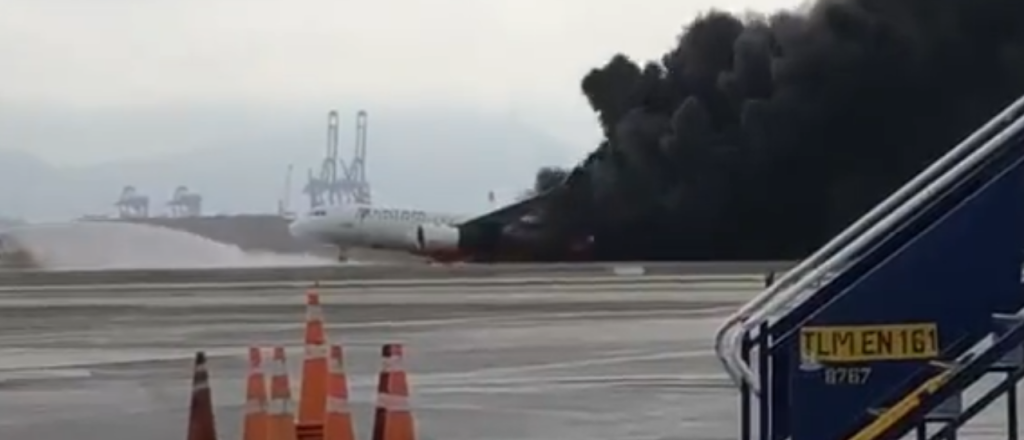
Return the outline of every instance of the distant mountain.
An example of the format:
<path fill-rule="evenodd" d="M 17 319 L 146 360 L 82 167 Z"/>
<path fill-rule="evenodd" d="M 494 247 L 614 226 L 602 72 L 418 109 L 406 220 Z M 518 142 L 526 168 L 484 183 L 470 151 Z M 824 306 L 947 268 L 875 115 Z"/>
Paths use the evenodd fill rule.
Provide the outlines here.
<path fill-rule="evenodd" d="M 292 180 L 292 208 L 302 210 L 309 203 L 301 193 L 311 166 L 318 172 L 325 148 L 324 122 L 301 120 L 295 118 L 274 120 L 234 120 L 244 128 L 233 131 L 242 135 L 217 137 L 216 144 L 191 143 L 191 150 L 155 157 L 127 160 L 75 168 L 55 167 L 24 151 L 0 149 L 0 216 L 44 220 L 75 218 L 84 215 L 115 214 L 114 204 L 125 185 L 132 185 L 151 199 L 151 212 L 159 214 L 167 211 L 166 204 L 177 185 L 185 185 L 204 196 L 204 210 L 211 213 L 249 213 L 274 211 L 283 191 L 287 164 L 295 164 Z M 376 202 L 463 211 L 487 207 L 487 192 L 492 189 L 509 194 L 532 185 L 534 173 L 542 165 L 562 165 L 574 159 L 574 149 L 557 141 L 537 129 L 503 116 L 464 111 L 390 110 L 370 113 L 368 144 L 368 172 Z M 342 114 L 341 156 L 347 158 L 352 147 L 351 117 Z M 196 138 L 202 140 L 203 133 L 197 129 Z"/>

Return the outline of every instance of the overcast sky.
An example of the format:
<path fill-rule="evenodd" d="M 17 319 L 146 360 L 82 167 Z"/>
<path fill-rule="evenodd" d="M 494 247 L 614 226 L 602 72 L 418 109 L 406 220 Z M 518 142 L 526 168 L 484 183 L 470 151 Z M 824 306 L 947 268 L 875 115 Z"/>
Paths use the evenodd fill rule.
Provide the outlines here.
<path fill-rule="evenodd" d="M 337 102 L 397 106 L 441 101 L 511 115 L 585 152 L 593 147 L 598 132 L 577 85 L 585 72 L 620 50 L 641 60 L 656 57 L 670 47 L 681 26 L 696 14 L 711 7 L 729 10 L 773 10 L 794 2 L 777 0 L 277 0 L 1 0 L 0 5 L 0 108 L 40 119 L 97 115 L 116 120 L 119 115 L 160 114 L 164 108 L 184 112 L 194 108 L 238 109 L 239 113 L 262 109 L 328 108 Z M 174 145 L 155 143 L 149 147 L 94 140 L 80 145 L 19 139 L 35 153 L 55 163 L 84 163 L 176 149 Z M 132 130 L 132 126 L 114 127 L 107 124 L 103 130 Z"/>

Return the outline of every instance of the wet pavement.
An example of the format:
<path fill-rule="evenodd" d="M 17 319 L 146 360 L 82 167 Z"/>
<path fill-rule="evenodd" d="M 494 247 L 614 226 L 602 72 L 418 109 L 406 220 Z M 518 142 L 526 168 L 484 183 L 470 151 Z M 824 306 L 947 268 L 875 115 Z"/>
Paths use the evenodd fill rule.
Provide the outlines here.
<path fill-rule="evenodd" d="M 652 440 L 656 439 L 727 440 L 737 439 L 737 393 L 728 383 L 711 351 L 711 337 L 724 316 L 757 291 L 756 285 L 694 284 L 611 286 L 523 292 L 509 288 L 449 287 L 415 291 L 406 288 L 323 290 L 330 339 L 344 345 L 359 439 L 369 438 L 380 345 L 389 342 L 405 343 L 415 420 L 422 440 L 536 439 L 541 440 Z M 0 438 L 43 440 L 181 439 L 185 434 L 193 351 L 209 352 L 220 439 L 239 439 L 247 345 L 287 345 L 294 390 L 302 357 L 303 292 L 272 289 L 117 293 L 89 292 L 13 292 L 0 290 Z M 999 404 L 970 425 L 962 439 L 1006 439 L 1001 429 L 1003 407 Z"/>
<path fill-rule="evenodd" d="M 323 291 L 330 339 L 344 345 L 359 438 L 368 438 L 381 343 L 405 343 L 414 411 L 421 439 L 721 439 L 735 439 L 736 398 L 710 351 L 711 336 L 722 317 L 755 291 L 756 287 L 680 285 L 551 292 L 540 295 L 485 292 L 477 288 L 448 288 L 446 292 L 414 294 L 407 289 L 389 292 Z M 239 439 L 247 345 L 286 344 L 295 387 L 300 365 L 303 310 L 301 291 L 260 290 L 175 293 L 2 293 L 0 306 L 0 438 L 29 438 L 36 440 L 180 439 L 184 434 L 193 351 L 204 349 L 211 355 L 211 371 L 221 439 Z"/>

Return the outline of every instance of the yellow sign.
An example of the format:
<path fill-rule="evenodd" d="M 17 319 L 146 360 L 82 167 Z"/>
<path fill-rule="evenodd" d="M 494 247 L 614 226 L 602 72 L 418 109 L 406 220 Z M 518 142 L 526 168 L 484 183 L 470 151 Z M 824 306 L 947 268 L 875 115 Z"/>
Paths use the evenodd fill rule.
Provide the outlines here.
<path fill-rule="evenodd" d="M 936 323 L 917 323 L 911 324 L 811 327 L 801 328 L 801 359 L 820 362 L 860 362 L 894 360 L 929 359 L 937 357 L 939 352 L 939 343 Z"/>

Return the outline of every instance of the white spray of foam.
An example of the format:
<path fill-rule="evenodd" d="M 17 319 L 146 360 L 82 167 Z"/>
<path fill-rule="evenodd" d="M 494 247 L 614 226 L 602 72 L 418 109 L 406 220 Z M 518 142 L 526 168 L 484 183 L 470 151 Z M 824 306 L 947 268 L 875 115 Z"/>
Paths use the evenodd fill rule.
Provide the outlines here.
<path fill-rule="evenodd" d="M 159 226 L 124 222 L 77 222 L 69 223 L 34 225 L 10 229 L 4 232 L 2 239 L 5 252 L 17 251 L 27 254 L 37 268 L 53 270 L 166 269 L 251 267 L 328 265 L 337 263 L 331 260 L 314 256 L 247 252 L 236 246 L 221 243 L 195 234 Z"/>

